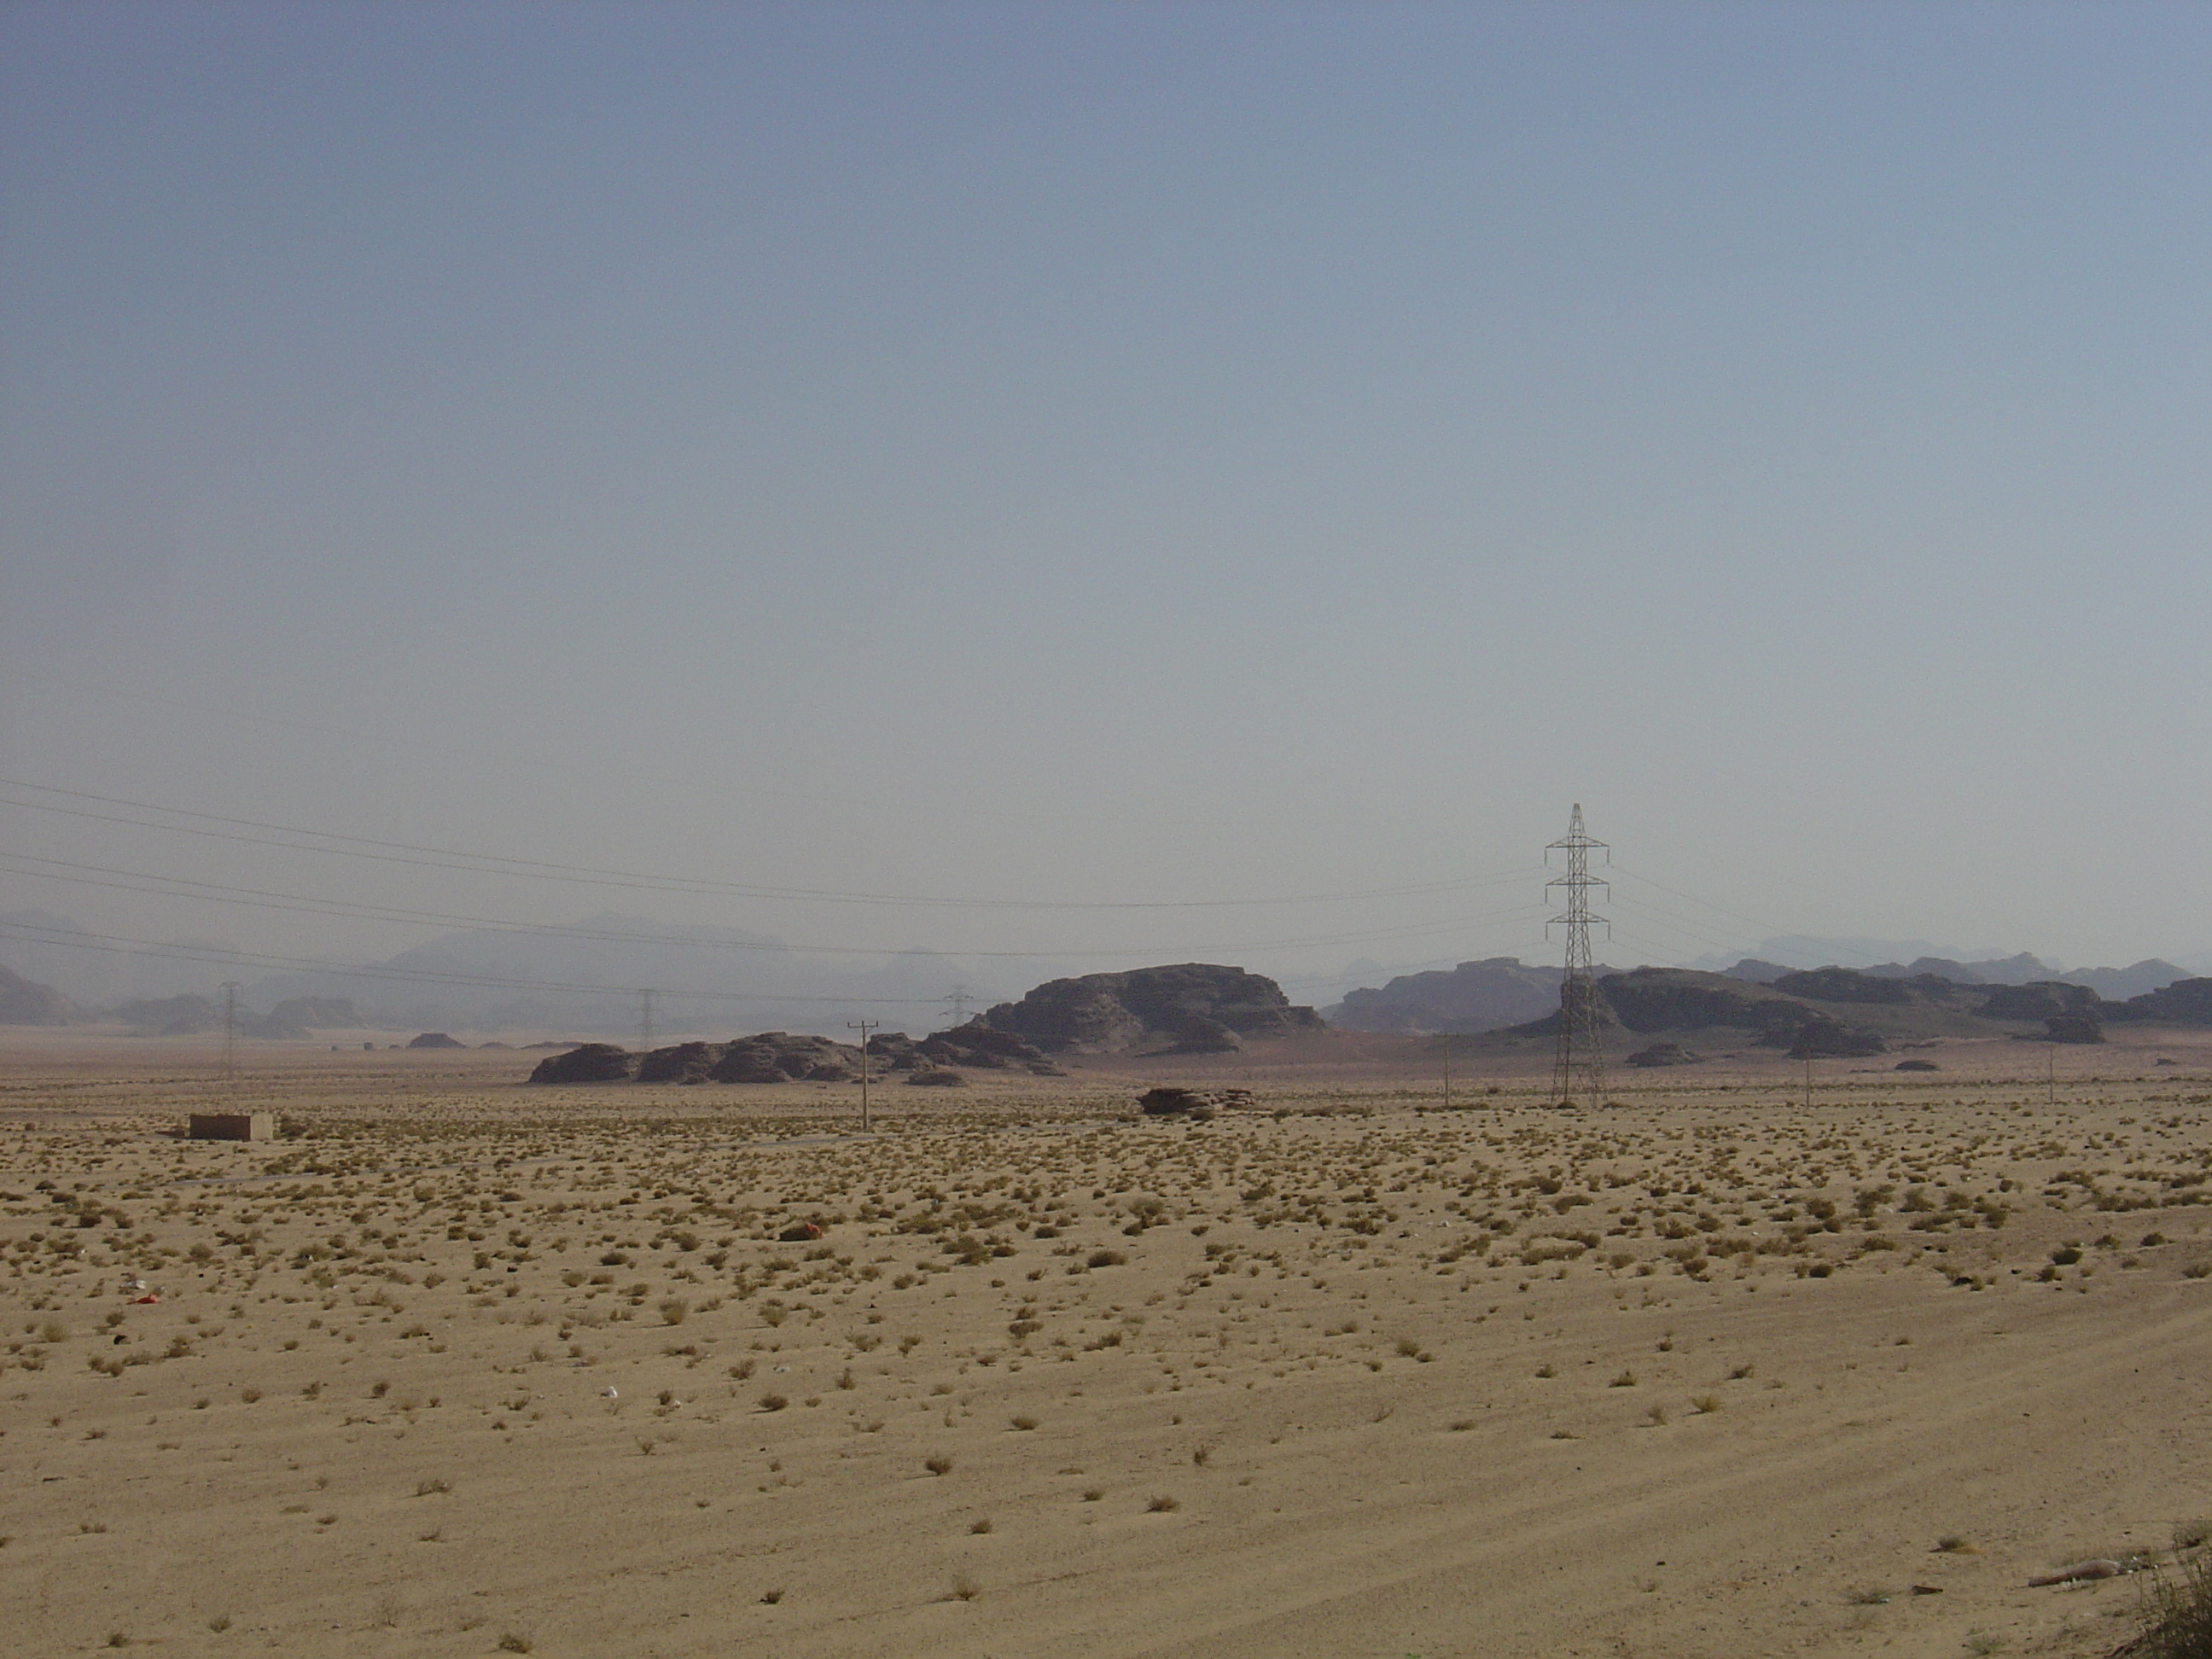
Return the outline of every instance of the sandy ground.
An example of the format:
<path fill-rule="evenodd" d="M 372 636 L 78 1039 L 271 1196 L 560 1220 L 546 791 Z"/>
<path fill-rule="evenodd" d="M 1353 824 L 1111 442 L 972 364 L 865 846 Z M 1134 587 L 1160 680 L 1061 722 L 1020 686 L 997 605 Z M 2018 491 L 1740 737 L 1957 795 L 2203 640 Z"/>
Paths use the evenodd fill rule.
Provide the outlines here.
<path fill-rule="evenodd" d="M 852 1088 L 522 1088 L 532 1055 L 248 1048 L 237 1084 L 210 1077 L 208 1050 L 9 1032 L 0 1053 L 0 1650 L 381 1655 L 1457 1656 L 2106 1654 L 2130 1628 L 2142 1580 L 2031 1590 L 2028 1576 L 2088 1555 L 2157 1554 L 2212 1507 L 2212 1032 L 2063 1054 L 2013 1043 L 1939 1044 L 1937 1074 L 1832 1061 L 1815 1073 L 1764 1058 L 1620 1079 L 1618 1108 L 1565 1113 L 1540 1104 L 1536 1054 L 1461 1059 L 1451 1112 L 1419 1046 L 1376 1042 L 1147 1069 L 1249 1083 L 1263 1107 L 1198 1124 L 1135 1119 L 1126 1068 L 949 1091 L 880 1089 L 876 1133 L 858 1135 Z M 231 1101 L 284 1112 L 297 1138 L 249 1146 L 174 1139 L 185 1111 Z"/>

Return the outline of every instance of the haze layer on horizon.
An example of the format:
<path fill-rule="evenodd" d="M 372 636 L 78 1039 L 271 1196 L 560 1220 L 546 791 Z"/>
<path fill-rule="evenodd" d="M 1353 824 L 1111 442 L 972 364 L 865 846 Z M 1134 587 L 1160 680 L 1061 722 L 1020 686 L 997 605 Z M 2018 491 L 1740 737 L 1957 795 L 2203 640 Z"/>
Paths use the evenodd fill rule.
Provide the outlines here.
<path fill-rule="evenodd" d="M 465 918 L 549 923 L 611 909 L 844 948 L 1003 953 L 1002 991 L 1054 972 L 1200 957 L 1284 975 L 1547 953 L 1540 854 L 1578 799 L 1620 860 L 1613 962 L 1690 960 L 1782 933 L 1923 938 L 2090 963 L 2212 949 L 2206 487 L 2212 15 L 2187 5 L 21 5 L 0 11 L 1 369 L 0 911 L 34 904 L 111 933 L 332 957 L 383 957 Z M 270 823 L 400 844 L 313 852 Z"/>

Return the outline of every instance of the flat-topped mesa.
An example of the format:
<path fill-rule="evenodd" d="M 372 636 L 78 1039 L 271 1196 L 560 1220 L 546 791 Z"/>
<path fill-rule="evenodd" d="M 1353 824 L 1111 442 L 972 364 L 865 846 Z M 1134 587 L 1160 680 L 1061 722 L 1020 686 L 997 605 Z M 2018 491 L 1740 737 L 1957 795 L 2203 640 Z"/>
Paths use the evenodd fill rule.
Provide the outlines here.
<path fill-rule="evenodd" d="M 1324 1022 L 1313 1008 L 1291 1005 L 1275 981 L 1232 966 L 1185 963 L 1051 981 L 1031 990 L 1021 1000 L 994 1006 L 980 1022 L 993 1030 L 1018 1036 L 1046 1053 L 1233 1052 L 1248 1038 L 1268 1038 L 1324 1029 Z"/>

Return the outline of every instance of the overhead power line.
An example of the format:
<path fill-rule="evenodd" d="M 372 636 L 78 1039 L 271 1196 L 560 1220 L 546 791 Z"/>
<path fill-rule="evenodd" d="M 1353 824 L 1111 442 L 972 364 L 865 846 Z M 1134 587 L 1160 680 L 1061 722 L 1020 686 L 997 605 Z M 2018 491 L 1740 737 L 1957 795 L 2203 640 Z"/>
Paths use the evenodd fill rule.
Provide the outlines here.
<path fill-rule="evenodd" d="M 416 926 L 434 925 L 483 929 L 520 936 L 566 938 L 711 950 L 882 957 L 909 953 L 896 947 L 799 945 L 781 941 L 720 940 L 558 924 L 521 923 L 487 917 L 321 898 L 125 871 L 24 854 L 0 854 L 0 869 L 28 864 L 49 868 L 16 869 L 16 872 L 76 884 L 259 908 Z M 1191 955 L 1374 942 L 1419 937 L 1512 916 L 1538 907 L 1520 905 L 1475 915 L 1353 933 L 1284 939 L 1133 947 L 1066 947 L 1042 950 L 978 949 L 940 953 L 962 957 L 1021 959 Z"/>
<path fill-rule="evenodd" d="M 0 799 L 0 805 L 247 844 L 462 872 L 642 890 L 818 902 L 970 909 L 1083 910 L 1194 909 L 1293 906 L 1442 894 L 1524 878 L 1526 867 L 1449 880 L 1317 894 L 1214 899 L 1114 901 L 963 898 L 844 891 L 677 877 L 415 844 L 235 817 L 0 777 L 0 786 L 232 827 L 229 830 L 207 830 L 30 800 Z M 266 839 L 269 835 L 309 838 L 289 841 Z M 259 836 L 240 834 L 244 829 L 264 832 Z"/>

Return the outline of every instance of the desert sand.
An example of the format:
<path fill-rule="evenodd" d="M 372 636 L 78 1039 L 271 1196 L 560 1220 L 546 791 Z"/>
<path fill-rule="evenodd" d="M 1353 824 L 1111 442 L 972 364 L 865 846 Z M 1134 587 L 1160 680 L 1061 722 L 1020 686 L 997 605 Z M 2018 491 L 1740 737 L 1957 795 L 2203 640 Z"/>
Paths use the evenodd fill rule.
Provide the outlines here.
<path fill-rule="evenodd" d="M 2027 1580 L 2088 1558 L 2161 1559 L 2212 1510 L 2212 1036 L 2131 1033 L 2124 1044 L 2060 1054 L 2008 1042 L 1937 1044 L 1934 1074 L 1847 1061 L 1803 1068 L 1761 1057 L 1617 1079 L 1617 1107 L 1566 1112 L 1544 1105 L 1540 1056 L 1462 1054 L 1445 1112 L 1431 1053 L 1394 1038 L 928 1090 L 878 1087 L 874 1133 L 860 1134 L 852 1086 L 526 1088 L 532 1054 L 251 1048 L 227 1084 L 204 1049 L 27 1033 L 0 1042 L 1 1650 L 43 1656 L 146 1645 L 175 1655 L 1103 1656 L 1727 1658 L 1786 1654 L 2101 1656 L 2131 1629 L 2140 1576 L 2031 1589 Z M 1211 1077 L 1255 1089 L 1260 1108 L 1195 1123 L 1138 1117 L 1139 1087 Z M 234 1145 L 176 1138 L 187 1111 L 278 1110 L 291 1138 Z"/>

